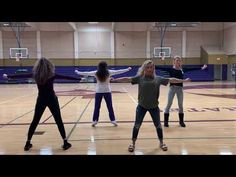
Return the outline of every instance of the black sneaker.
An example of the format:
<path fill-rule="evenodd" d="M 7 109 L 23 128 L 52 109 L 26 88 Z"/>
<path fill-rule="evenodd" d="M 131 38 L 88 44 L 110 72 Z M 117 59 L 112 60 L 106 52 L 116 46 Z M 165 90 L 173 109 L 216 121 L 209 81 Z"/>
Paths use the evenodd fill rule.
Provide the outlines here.
<path fill-rule="evenodd" d="M 168 123 L 164 122 L 164 126 L 167 127 L 169 127 Z"/>
<path fill-rule="evenodd" d="M 24 151 L 28 151 L 34 146 L 30 143 L 26 143 L 26 145 L 24 147 Z"/>
<path fill-rule="evenodd" d="M 72 145 L 70 143 L 66 142 L 67 143 L 64 143 L 63 147 L 62 145 L 63 150 L 65 150 L 69 149 Z"/>

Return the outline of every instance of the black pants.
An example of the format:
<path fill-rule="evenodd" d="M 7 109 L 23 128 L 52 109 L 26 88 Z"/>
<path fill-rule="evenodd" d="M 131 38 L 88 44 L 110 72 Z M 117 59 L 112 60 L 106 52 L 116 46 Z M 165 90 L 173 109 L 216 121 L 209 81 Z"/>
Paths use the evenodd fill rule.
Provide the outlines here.
<path fill-rule="evenodd" d="M 48 98 L 38 96 L 37 101 L 35 106 L 35 110 L 33 119 L 29 128 L 28 135 L 28 139 L 26 140 L 31 140 L 31 139 L 42 116 L 42 115 L 46 108 L 48 106 L 53 116 L 58 127 L 60 133 L 63 139 L 67 138 L 66 137 L 66 135 L 64 127 L 61 116 L 59 104 L 58 99 L 56 95 L 52 95 L 54 96 L 46 97 Z"/>

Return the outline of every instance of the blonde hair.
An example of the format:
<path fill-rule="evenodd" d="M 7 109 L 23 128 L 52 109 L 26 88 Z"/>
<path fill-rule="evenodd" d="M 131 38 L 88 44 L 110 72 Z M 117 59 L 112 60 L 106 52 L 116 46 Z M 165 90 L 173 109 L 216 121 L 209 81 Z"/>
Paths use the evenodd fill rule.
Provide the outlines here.
<path fill-rule="evenodd" d="M 33 68 L 33 72 L 34 78 L 37 84 L 42 85 L 46 83 L 48 79 L 52 77 L 53 76 L 55 72 L 55 68 L 53 64 L 47 59 L 43 57 L 36 61 L 36 62 Z"/>
<path fill-rule="evenodd" d="M 179 55 L 175 55 L 174 57 L 174 61 L 176 59 L 182 59 Z"/>
<path fill-rule="evenodd" d="M 152 60 L 148 60 L 144 61 L 144 62 L 140 68 L 138 69 L 137 76 L 144 76 L 144 71 L 148 64 L 152 64 L 154 67 L 153 77 L 156 76 L 154 63 L 153 62 Z"/>
<path fill-rule="evenodd" d="M 182 59 L 179 55 L 175 55 L 173 59 L 173 65 L 174 65 L 176 60 L 179 59 L 181 62 L 182 60 Z"/>

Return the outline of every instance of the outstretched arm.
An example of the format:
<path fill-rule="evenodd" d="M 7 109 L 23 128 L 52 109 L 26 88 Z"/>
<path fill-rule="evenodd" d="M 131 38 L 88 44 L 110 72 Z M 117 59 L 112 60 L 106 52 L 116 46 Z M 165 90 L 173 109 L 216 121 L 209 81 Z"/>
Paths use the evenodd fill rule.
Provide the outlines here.
<path fill-rule="evenodd" d="M 95 70 L 96 71 L 92 71 L 86 72 L 88 71 L 83 72 L 81 71 L 75 70 L 75 73 L 79 75 L 86 76 L 95 76 L 95 75 L 97 71 Z"/>
<path fill-rule="evenodd" d="M 207 65 L 205 64 L 200 68 L 203 70 L 207 68 Z"/>
<path fill-rule="evenodd" d="M 12 79 L 23 78 L 29 78 L 33 77 L 33 73 L 23 73 L 21 74 L 13 74 L 7 75 L 9 74 L 3 74 L 3 78 L 8 79 L 8 78 Z"/>
<path fill-rule="evenodd" d="M 125 69 L 115 70 L 109 70 L 110 74 L 111 75 L 115 75 L 127 72 L 131 70 L 133 68 L 129 67 Z"/>
<path fill-rule="evenodd" d="M 3 74 L 3 76 L 2 76 L 5 80 L 6 78 L 7 80 L 8 76 L 7 74 Z"/>
<path fill-rule="evenodd" d="M 170 78 L 169 77 L 169 82 L 172 83 L 180 83 L 187 82 L 191 82 L 191 79 L 190 78 L 184 79 Z"/>
<path fill-rule="evenodd" d="M 115 82 L 131 82 L 131 77 L 123 77 L 119 78 L 113 79 L 110 81 Z"/>
<path fill-rule="evenodd" d="M 207 66 L 205 63 L 202 67 L 188 68 L 183 68 L 184 73 L 185 72 L 188 72 L 198 70 L 203 70 L 207 68 Z"/>
<path fill-rule="evenodd" d="M 76 78 L 76 77 L 67 76 L 59 74 L 55 74 L 55 79 L 59 79 L 72 80 L 79 80 L 80 82 L 81 78 L 80 77 Z"/>

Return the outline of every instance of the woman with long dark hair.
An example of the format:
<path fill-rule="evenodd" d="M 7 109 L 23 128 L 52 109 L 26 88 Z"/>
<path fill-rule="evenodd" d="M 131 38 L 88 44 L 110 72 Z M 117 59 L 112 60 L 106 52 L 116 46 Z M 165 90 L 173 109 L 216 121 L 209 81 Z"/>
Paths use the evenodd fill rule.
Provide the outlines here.
<path fill-rule="evenodd" d="M 115 126 L 117 126 L 117 124 L 114 113 L 112 103 L 112 99 L 110 83 L 110 76 L 127 72 L 131 70 L 131 67 L 126 68 L 128 69 L 112 70 L 108 69 L 108 66 L 106 62 L 105 61 L 101 61 L 98 65 L 98 69 L 94 71 L 84 72 L 83 72 L 76 70 L 75 71 L 76 74 L 84 76 L 92 76 L 96 77 L 97 80 L 95 98 L 95 106 L 93 116 L 93 120 L 92 125 L 93 127 L 97 124 L 99 119 L 99 115 L 102 98 L 104 97 L 109 113 L 109 117 L 111 121 L 111 123 Z"/>
<path fill-rule="evenodd" d="M 53 87 L 53 81 L 56 79 L 61 79 L 76 80 L 80 81 L 81 79 L 82 78 L 77 78 L 66 76 L 60 75 L 55 73 L 55 68 L 53 64 L 47 59 L 46 58 L 42 58 L 38 60 L 37 60 L 33 68 L 33 72 L 31 73 L 19 74 L 15 74 L 11 75 L 3 74 L 4 79 L 5 78 L 28 78 L 33 77 L 36 82 L 38 89 L 39 93 L 38 91 L 37 103 L 36 101 L 34 116 L 29 128 L 27 140 L 24 149 L 26 151 L 30 150 L 30 148 L 32 148 L 31 140 L 34 133 L 38 125 L 43 113 L 47 107 L 49 108 L 54 118 L 59 130 L 61 136 L 63 140 L 63 143 L 62 148 L 65 150 L 70 149 L 71 145 L 67 140 L 64 125 L 62 120 L 61 115 L 58 99 L 56 95 L 55 94 Z"/>

